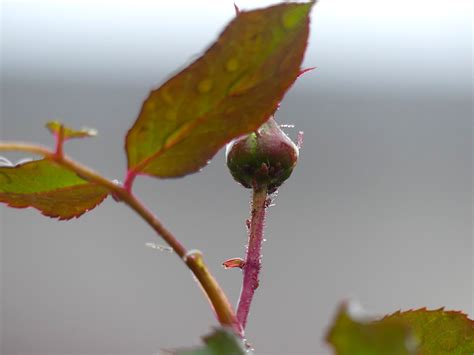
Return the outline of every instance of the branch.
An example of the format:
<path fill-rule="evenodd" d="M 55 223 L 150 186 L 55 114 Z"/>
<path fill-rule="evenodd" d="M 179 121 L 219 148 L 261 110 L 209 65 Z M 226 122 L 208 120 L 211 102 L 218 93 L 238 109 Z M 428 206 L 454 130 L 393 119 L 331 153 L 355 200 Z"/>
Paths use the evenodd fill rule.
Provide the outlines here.
<path fill-rule="evenodd" d="M 121 185 L 106 179 L 96 172 L 63 155 L 42 146 L 16 142 L 0 142 L 0 151 L 20 151 L 40 155 L 47 159 L 54 161 L 58 164 L 69 169 L 85 180 L 92 182 L 107 188 L 114 197 L 125 203 L 146 221 L 166 242 L 189 268 L 199 282 L 209 301 L 213 309 L 220 324 L 231 327 L 239 335 L 243 335 L 242 329 L 226 296 L 216 280 L 209 271 L 204 261 L 201 253 L 196 251 L 188 251 L 176 238 L 170 231 L 165 228 L 152 212 L 147 209 L 144 205 L 129 189 Z"/>

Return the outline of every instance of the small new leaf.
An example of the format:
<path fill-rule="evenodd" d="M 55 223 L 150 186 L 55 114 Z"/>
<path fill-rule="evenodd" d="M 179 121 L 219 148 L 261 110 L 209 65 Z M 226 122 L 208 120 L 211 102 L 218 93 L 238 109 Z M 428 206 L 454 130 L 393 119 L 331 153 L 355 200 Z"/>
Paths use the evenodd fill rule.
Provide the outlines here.
<path fill-rule="evenodd" d="M 73 172 L 61 166 L 50 160 L 43 159 L 13 166 L 6 166 L 0 167 L 0 202 L 5 203 L 11 207 L 20 208 L 32 207 L 38 209 L 44 215 L 62 220 L 66 220 L 79 216 L 92 209 L 103 201 L 108 194 L 108 190 L 100 186 L 82 179 Z"/>
<path fill-rule="evenodd" d="M 404 312 L 397 312 L 384 318 L 381 322 L 396 321 L 403 322 L 410 326 L 418 340 L 419 344 L 418 350 L 420 354 L 455 355 L 459 355 L 474 354 L 474 322 L 461 312 L 453 311 L 445 311 L 444 309 L 430 310 L 424 309 L 412 310 Z"/>
<path fill-rule="evenodd" d="M 68 127 L 63 126 L 60 122 L 56 121 L 47 122 L 46 126 L 51 133 L 56 136 L 60 133 L 61 127 L 63 127 L 63 139 L 66 140 L 75 138 L 79 138 L 92 137 L 97 135 L 97 130 L 90 128 L 82 128 L 79 130 L 72 129 Z"/>
<path fill-rule="evenodd" d="M 285 3 L 263 9 L 245 12 L 241 10 L 225 29 L 214 44 L 197 60 L 151 93 L 144 103 L 137 119 L 127 135 L 126 141 L 129 175 L 134 176 L 141 174 L 164 178 L 181 176 L 195 172 L 207 164 L 208 160 L 224 145 L 232 139 L 255 130 L 271 116 L 286 92 L 300 74 L 300 67 L 307 44 L 309 28 L 309 13 L 314 2 L 308 3 Z"/>
<path fill-rule="evenodd" d="M 336 355 L 400 355 L 417 354 L 416 349 L 416 342 L 411 332 L 409 327 L 402 322 L 397 320 L 373 321 L 366 319 L 355 319 L 349 312 L 346 305 L 344 303 L 340 308 L 326 339 L 333 347 Z"/>
<path fill-rule="evenodd" d="M 245 351 L 242 342 L 232 331 L 222 328 L 215 330 L 212 334 L 202 337 L 206 346 L 194 349 L 173 351 L 169 354 L 176 355 L 223 355 L 221 354 L 230 355 L 251 355 L 251 353 Z"/>

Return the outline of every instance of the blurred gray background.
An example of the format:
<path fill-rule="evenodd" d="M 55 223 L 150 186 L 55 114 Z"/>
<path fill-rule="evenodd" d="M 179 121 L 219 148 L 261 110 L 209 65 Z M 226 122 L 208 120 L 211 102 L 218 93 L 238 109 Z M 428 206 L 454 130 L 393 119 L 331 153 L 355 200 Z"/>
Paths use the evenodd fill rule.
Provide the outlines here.
<path fill-rule="evenodd" d="M 311 37 L 304 65 L 319 68 L 301 77 L 284 99 L 276 120 L 297 126 L 286 131 L 294 138 L 299 129 L 306 133 L 300 163 L 269 212 L 261 287 L 257 293 L 249 321 L 248 336 L 259 354 L 329 354 L 324 342 L 325 330 L 341 300 L 356 299 L 371 313 L 378 314 L 419 307 L 461 309 L 473 316 L 472 157 L 472 98 L 471 5 L 469 1 L 429 1 L 321 0 L 312 13 Z M 155 354 L 161 349 L 193 344 L 216 323 L 198 286 L 176 256 L 145 248 L 145 242 L 160 242 L 148 226 L 124 206 L 110 199 L 78 220 L 61 222 L 43 217 L 36 210 L 13 210 L 1 205 L 1 353 L 5 355 L 34 354 Z M 43 125 L 46 120 L 57 119 L 75 127 L 90 126 L 98 128 L 100 136 L 86 141 L 67 143 L 67 153 L 113 178 L 123 179 L 125 163 L 123 138 L 149 91 L 202 53 L 234 15 L 233 1 L 3 1 L 1 7 L 1 139 L 52 143 Z M 240 290 L 241 274 L 236 270 L 223 270 L 219 264 L 229 257 L 243 256 L 246 235 L 244 223 L 249 211 L 249 192 L 230 179 L 221 151 L 202 173 L 175 180 L 137 179 L 136 191 L 188 248 L 199 248 L 234 303 Z M 270 1 L 236 1 L 243 10 L 268 5 Z M 25 155 L 4 154 L 15 161 Z"/>

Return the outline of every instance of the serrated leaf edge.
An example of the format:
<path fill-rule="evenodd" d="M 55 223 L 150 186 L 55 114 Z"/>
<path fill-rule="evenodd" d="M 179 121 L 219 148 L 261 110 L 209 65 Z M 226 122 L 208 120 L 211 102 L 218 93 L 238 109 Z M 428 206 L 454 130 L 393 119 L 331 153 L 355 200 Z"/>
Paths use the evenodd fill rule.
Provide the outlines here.
<path fill-rule="evenodd" d="M 412 314 L 417 312 L 430 313 L 440 312 L 444 314 L 448 314 L 453 315 L 460 316 L 464 319 L 468 321 L 468 325 L 469 323 L 473 328 L 474 326 L 474 320 L 469 318 L 467 314 L 462 311 L 449 310 L 445 310 L 445 307 L 441 307 L 437 309 L 429 309 L 426 307 L 421 307 L 423 308 L 414 309 L 410 309 L 403 311 L 401 309 L 394 312 L 386 315 L 381 318 L 380 321 L 387 319 L 394 316 L 409 314 Z"/>
<path fill-rule="evenodd" d="M 26 205 L 22 206 L 14 205 L 9 201 L 5 199 L 2 199 L 2 194 L 5 195 L 9 193 L 0 193 L 0 203 L 5 203 L 9 208 L 24 209 L 31 208 L 39 211 L 43 215 L 55 219 L 59 221 L 67 221 L 72 219 L 81 217 L 85 213 L 90 211 L 95 208 L 103 202 L 108 196 L 110 192 L 105 192 L 101 198 L 93 205 L 89 208 L 82 211 L 77 214 L 68 217 L 64 217 L 59 214 L 49 213 L 35 206 L 30 205 Z M 58 189 L 49 190 L 49 191 L 30 193 L 27 195 L 38 195 L 45 194 L 51 192 L 57 192 L 66 191 L 78 186 L 93 184 L 87 182 L 85 183 L 66 187 Z"/>

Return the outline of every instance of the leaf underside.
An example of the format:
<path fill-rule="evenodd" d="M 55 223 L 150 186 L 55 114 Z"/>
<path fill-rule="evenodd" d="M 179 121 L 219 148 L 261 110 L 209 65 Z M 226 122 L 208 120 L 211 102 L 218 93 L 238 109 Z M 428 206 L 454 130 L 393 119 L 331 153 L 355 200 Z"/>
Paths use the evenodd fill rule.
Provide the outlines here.
<path fill-rule="evenodd" d="M 455 311 L 445 311 L 444 309 L 430 310 L 424 309 L 412 310 L 404 312 L 397 312 L 384 318 L 381 322 L 390 321 L 401 321 L 409 325 L 414 332 L 419 343 L 418 348 L 419 354 L 458 355 L 474 354 L 474 321 L 468 318 L 465 314 Z"/>
<path fill-rule="evenodd" d="M 200 348 L 185 350 L 180 350 L 169 352 L 169 354 L 176 355 L 247 355 L 251 355 L 251 353 L 245 351 L 241 340 L 234 335 L 231 330 L 221 328 L 215 330 L 213 333 L 207 336 L 203 337 L 204 342 L 206 345 Z"/>
<path fill-rule="evenodd" d="M 0 201 L 11 207 L 20 208 L 32 207 L 38 209 L 44 215 L 61 220 L 66 220 L 80 216 L 100 204 L 108 196 L 108 190 L 100 186 L 82 179 L 74 173 L 50 160 L 43 159 L 9 167 L 11 166 L 0 167 Z"/>
<path fill-rule="evenodd" d="M 239 13 L 222 33 L 214 44 L 197 60 L 151 93 L 142 106 L 140 114 L 125 138 L 129 172 L 133 175 L 143 174 L 162 178 L 183 176 L 197 171 L 204 166 L 220 148 L 232 139 L 255 130 L 271 116 L 285 93 L 297 78 L 307 43 L 309 28 L 308 15 L 313 3 L 285 3 L 263 9 Z"/>

